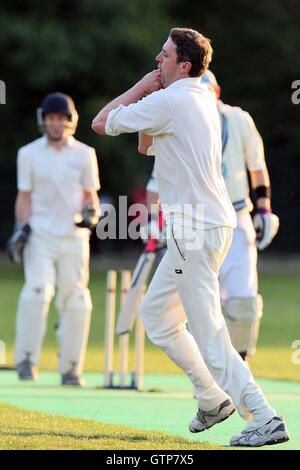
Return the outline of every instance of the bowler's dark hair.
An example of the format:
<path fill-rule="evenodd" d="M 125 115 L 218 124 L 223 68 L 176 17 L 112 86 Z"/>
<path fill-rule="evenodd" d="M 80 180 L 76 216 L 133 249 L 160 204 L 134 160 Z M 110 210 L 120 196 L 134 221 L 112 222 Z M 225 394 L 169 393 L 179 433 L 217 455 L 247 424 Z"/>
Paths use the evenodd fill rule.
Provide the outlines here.
<path fill-rule="evenodd" d="M 187 28 L 172 28 L 169 35 L 176 46 L 177 58 L 177 62 L 191 62 L 191 68 L 189 72 L 189 76 L 194 77 L 200 77 L 205 73 L 212 59 L 213 50 L 210 43 L 210 40 L 195 30 Z"/>

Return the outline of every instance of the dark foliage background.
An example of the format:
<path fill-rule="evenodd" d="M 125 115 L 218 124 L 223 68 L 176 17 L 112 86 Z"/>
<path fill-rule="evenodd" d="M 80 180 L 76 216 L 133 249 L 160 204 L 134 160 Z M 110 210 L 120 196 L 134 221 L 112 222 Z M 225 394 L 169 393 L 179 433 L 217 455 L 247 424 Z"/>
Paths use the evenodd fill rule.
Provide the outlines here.
<path fill-rule="evenodd" d="M 58 90 L 70 94 L 75 101 L 80 117 L 76 137 L 95 147 L 98 155 L 103 193 L 116 197 L 121 194 L 132 195 L 133 189 L 146 183 L 152 164 L 151 160 L 138 155 L 136 135 L 124 135 L 118 138 L 100 137 L 91 131 L 90 124 L 101 106 L 130 87 L 147 72 L 155 68 L 155 57 L 173 26 L 186 26 L 195 28 L 210 38 L 214 49 L 214 58 L 211 67 L 222 87 L 222 98 L 225 103 L 240 106 L 250 112 L 264 140 L 267 161 L 272 183 L 273 209 L 281 218 L 281 229 L 269 250 L 275 253 L 300 251 L 299 233 L 300 229 L 299 207 L 300 131 L 299 127 L 300 107 L 292 103 L 292 82 L 300 77 L 300 12 L 298 0 L 275 0 L 271 2 L 248 0 L 212 0 L 208 2 L 189 0 L 84 0 L 55 0 L 51 2 L 2 0 L 0 22 L 0 46 L 1 68 L 0 79 L 6 83 L 6 104 L 0 106 L 0 199 L 1 205 L 0 222 L 0 244 L 3 248 L 13 226 L 13 209 L 16 192 L 16 152 L 19 147 L 38 137 L 35 112 L 45 94 Z"/>

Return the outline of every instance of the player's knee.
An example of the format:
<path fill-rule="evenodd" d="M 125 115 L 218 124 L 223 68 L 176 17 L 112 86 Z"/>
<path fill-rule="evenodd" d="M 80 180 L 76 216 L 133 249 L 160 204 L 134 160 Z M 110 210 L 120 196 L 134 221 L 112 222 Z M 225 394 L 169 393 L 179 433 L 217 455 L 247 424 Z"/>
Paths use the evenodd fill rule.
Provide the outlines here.
<path fill-rule="evenodd" d="M 263 313 L 263 303 L 261 295 L 256 295 L 258 296 L 247 298 L 231 298 L 227 300 L 224 306 L 226 322 L 230 335 L 232 344 L 239 353 L 243 352 L 249 357 L 254 355 L 255 353 L 259 330 L 260 320 Z"/>
<path fill-rule="evenodd" d="M 63 310 L 68 311 L 76 310 L 77 311 L 81 311 L 85 313 L 91 312 L 92 308 L 92 303 L 89 289 L 85 288 L 86 289 L 77 289 L 69 295 L 64 304 Z"/>
<path fill-rule="evenodd" d="M 34 303 L 49 303 L 53 297 L 55 292 L 54 287 L 51 283 L 37 284 L 32 284 L 26 283 L 23 288 L 20 297 L 20 301 L 28 301 Z"/>
<path fill-rule="evenodd" d="M 255 295 L 257 296 L 246 298 L 230 298 L 225 302 L 224 309 L 227 317 L 233 321 L 240 322 L 247 324 L 251 324 L 259 318 L 261 318 L 263 311 L 263 301 L 261 295 Z"/>
<path fill-rule="evenodd" d="M 166 352 L 171 350 L 176 343 L 177 345 L 177 340 L 183 330 L 187 330 L 184 325 L 180 324 L 172 327 L 166 327 L 156 326 L 156 328 L 150 329 L 148 330 L 147 334 L 152 343 Z"/>
<path fill-rule="evenodd" d="M 164 322 L 157 321 L 157 318 L 161 317 L 160 312 L 154 309 L 154 305 L 148 300 L 146 295 L 141 305 L 140 311 L 140 315 L 143 321 L 147 335 L 151 342 L 158 347 L 162 349 L 166 349 L 171 341 L 176 337 L 184 330 L 186 330 L 185 322 L 172 322 L 162 321 Z"/>

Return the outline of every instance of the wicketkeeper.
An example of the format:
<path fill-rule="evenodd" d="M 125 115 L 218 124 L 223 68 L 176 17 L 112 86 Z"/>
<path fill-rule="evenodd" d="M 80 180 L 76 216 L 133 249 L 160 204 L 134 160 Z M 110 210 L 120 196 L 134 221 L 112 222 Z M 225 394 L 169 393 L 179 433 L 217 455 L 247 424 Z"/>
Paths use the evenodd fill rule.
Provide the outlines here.
<path fill-rule="evenodd" d="M 60 347 L 59 368 L 63 385 L 83 385 L 81 375 L 88 338 L 92 305 L 88 284 L 89 276 L 89 242 L 91 231 L 98 222 L 100 215 L 100 207 L 97 192 L 100 188 L 97 160 L 94 149 L 80 142 L 73 137 L 77 127 L 78 115 L 72 99 L 63 93 L 51 93 L 45 97 L 38 111 L 38 124 L 43 136 L 19 149 L 17 160 L 17 176 L 18 192 L 15 210 L 16 223 L 13 235 L 8 242 L 8 252 L 13 262 L 23 262 L 25 282 L 19 299 L 16 324 L 15 359 L 18 375 L 21 380 L 33 380 L 37 378 L 37 370 L 43 339 L 46 329 L 48 310 L 57 285 L 56 306 L 60 315 L 59 328 Z"/>

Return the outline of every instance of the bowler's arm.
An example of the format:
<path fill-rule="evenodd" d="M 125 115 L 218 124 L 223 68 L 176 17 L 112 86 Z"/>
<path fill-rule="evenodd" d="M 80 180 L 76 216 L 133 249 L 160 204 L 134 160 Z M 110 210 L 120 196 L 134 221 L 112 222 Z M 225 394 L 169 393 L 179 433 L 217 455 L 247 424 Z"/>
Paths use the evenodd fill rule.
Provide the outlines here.
<path fill-rule="evenodd" d="M 111 111 L 121 105 L 127 106 L 132 103 L 135 103 L 141 99 L 148 94 L 161 88 L 160 75 L 160 70 L 155 70 L 146 75 L 139 81 L 130 89 L 123 94 L 112 101 L 103 108 L 97 115 L 92 122 L 92 129 L 97 133 L 101 135 L 105 135 L 105 127 L 108 116 Z"/>
<path fill-rule="evenodd" d="M 153 137 L 144 133 L 141 130 L 139 133 L 138 150 L 138 152 L 142 154 L 147 155 L 147 151 L 150 146 L 152 145 L 153 141 Z"/>

